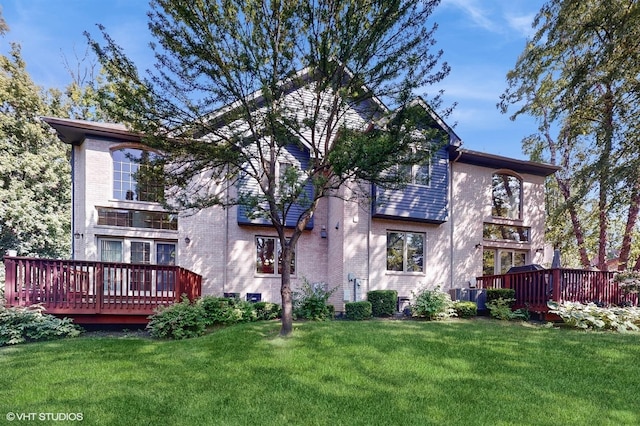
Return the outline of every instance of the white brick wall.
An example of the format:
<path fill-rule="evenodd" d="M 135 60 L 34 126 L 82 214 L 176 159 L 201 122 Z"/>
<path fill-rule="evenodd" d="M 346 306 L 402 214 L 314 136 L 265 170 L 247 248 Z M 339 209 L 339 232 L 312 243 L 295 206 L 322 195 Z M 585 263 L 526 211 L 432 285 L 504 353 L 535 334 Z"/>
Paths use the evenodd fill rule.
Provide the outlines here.
<path fill-rule="evenodd" d="M 497 170 L 460 163 L 452 163 L 452 186 L 449 221 L 439 225 L 402 221 L 372 219 L 367 202 L 348 201 L 358 192 L 344 186 L 337 197 L 322 199 L 315 214 L 313 231 L 304 231 L 296 251 L 296 272 L 292 284 L 295 289 L 305 278 L 312 282 L 326 282 L 329 288 L 338 287 L 331 300 L 338 312 L 344 310 L 345 289 L 353 301 L 353 284 L 348 281 L 349 273 L 361 280 L 361 299 L 365 299 L 367 290 L 396 289 L 401 296 L 408 296 L 422 286 L 462 287 L 475 282 L 475 277 L 482 274 L 482 248 L 475 248 L 476 244 L 497 245 L 482 241 L 483 222 L 491 221 L 491 176 Z M 102 140 L 87 139 L 84 144 L 75 147 L 75 174 L 74 199 L 75 231 L 84 236 L 74 240 L 76 259 L 98 260 L 98 238 L 107 236 L 177 241 L 177 261 L 179 265 L 203 275 L 203 294 L 221 295 L 225 292 L 262 293 L 262 300 L 280 302 L 280 277 L 255 274 L 255 236 L 276 236 L 270 227 L 238 226 L 236 209 L 208 208 L 190 216 L 180 215 L 178 231 L 148 230 L 98 226 L 95 206 L 160 209 L 156 204 L 113 200 L 113 175 L 110 150 L 120 145 Z M 524 208 L 522 220 L 513 223 L 531 227 L 531 244 L 503 243 L 503 247 L 529 251 L 529 261 L 541 263 L 543 259 L 535 251 L 544 244 L 544 177 L 523 175 Z M 386 271 L 386 233 L 390 230 L 425 233 L 426 237 L 425 269 L 424 273 L 399 273 Z M 320 234 L 324 226 L 328 238 L 322 238 Z"/>

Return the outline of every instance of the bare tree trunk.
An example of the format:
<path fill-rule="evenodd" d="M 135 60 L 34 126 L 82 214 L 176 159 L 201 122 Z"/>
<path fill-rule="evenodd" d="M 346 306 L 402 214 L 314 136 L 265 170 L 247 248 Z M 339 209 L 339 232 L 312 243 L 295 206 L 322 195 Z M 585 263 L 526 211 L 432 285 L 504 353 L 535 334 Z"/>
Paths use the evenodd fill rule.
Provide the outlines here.
<path fill-rule="evenodd" d="M 637 222 L 638 214 L 640 210 L 640 181 L 637 177 L 632 193 L 630 201 L 630 206 L 626 225 L 619 257 L 618 270 L 622 271 L 627 269 L 631 248 L 631 242 L 633 235 L 633 231 Z"/>
<path fill-rule="evenodd" d="M 591 266 L 585 244 L 584 234 L 578 214 L 578 213 L 575 207 L 570 201 L 570 192 L 568 183 L 556 176 L 556 180 L 563 196 L 568 205 L 568 208 L 573 229 L 576 239 L 580 257 L 580 261 L 583 267 L 587 268 Z"/>
<path fill-rule="evenodd" d="M 290 336 L 293 330 L 293 304 L 291 284 L 291 276 L 289 268 L 291 257 L 291 253 L 290 249 L 283 249 L 283 257 L 282 259 L 283 265 L 281 280 L 281 290 L 282 312 L 280 336 Z M 287 257 L 284 252 L 288 251 L 289 263 L 285 264 L 285 260 Z"/>

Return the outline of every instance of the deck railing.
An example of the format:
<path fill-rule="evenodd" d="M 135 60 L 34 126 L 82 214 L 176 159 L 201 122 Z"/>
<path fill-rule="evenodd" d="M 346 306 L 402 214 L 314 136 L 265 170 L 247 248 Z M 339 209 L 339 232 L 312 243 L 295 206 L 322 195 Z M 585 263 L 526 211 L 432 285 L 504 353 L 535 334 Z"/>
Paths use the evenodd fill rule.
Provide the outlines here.
<path fill-rule="evenodd" d="M 614 272 L 556 268 L 507 274 L 476 277 L 476 287 L 481 288 L 511 288 L 515 290 L 516 308 L 527 307 L 532 311 L 547 312 L 547 301 L 562 302 L 566 301 L 586 303 L 594 302 L 606 305 L 620 305 L 629 304 L 637 306 L 638 302 L 638 294 L 626 293 L 619 287 L 619 283 L 613 280 Z"/>
<path fill-rule="evenodd" d="M 130 264 L 91 261 L 59 260 L 18 257 L 5 257 L 5 298 L 8 306 L 26 306 L 39 303 L 45 307 L 45 312 L 53 314 L 84 315 L 94 314 L 113 315 L 151 315 L 157 306 L 171 304 L 180 300 L 183 294 L 192 300 L 200 296 L 202 280 L 201 276 L 183 268 L 171 265 Z"/>

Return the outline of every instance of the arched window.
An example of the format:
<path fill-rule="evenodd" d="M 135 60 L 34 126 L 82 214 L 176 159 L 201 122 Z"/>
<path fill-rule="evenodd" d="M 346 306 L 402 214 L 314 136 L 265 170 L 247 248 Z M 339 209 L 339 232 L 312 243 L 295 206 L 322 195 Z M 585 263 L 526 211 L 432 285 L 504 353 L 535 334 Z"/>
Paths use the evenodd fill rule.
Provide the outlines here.
<path fill-rule="evenodd" d="M 522 183 L 520 179 L 513 175 L 505 173 L 495 173 L 492 177 L 492 216 L 510 219 L 521 219 L 522 191 Z"/>
<path fill-rule="evenodd" d="M 138 149 L 128 148 L 112 151 L 113 165 L 113 195 L 115 199 L 120 200 L 156 202 L 162 202 L 164 199 L 164 181 L 162 167 L 155 161 L 158 157 L 152 152 Z"/>

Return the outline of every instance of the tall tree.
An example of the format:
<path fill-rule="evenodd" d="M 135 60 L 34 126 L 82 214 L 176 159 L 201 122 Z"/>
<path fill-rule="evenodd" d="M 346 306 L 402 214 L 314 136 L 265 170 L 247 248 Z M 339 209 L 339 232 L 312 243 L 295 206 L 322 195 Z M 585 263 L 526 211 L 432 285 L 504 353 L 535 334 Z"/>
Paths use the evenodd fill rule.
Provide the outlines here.
<path fill-rule="evenodd" d="M 563 168 L 556 176 L 556 184 L 564 201 L 557 206 L 568 212 L 582 265 L 587 268 L 591 263 L 584 231 L 593 223 L 597 228 L 596 264 L 604 270 L 611 246 L 610 221 L 622 214 L 628 217 L 621 241 L 614 242 L 620 253 L 620 268 L 626 268 L 633 238 L 637 235 L 636 225 L 640 200 L 639 183 L 640 150 L 638 146 L 638 116 L 640 112 L 640 85 L 637 78 L 640 73 L 640 4 L 634 0 L 550 0 L 542 8 L 533 22 L 536 33 L 519 58 L 514 69 L 508 75 L 508 88 L 502 96 L 499 106 L 505 113 L 510 105 L 518 105 L 513 119 L 524 113 L 538 118 L 540 133 L 524 140 L 525 149 Z M 596 201 L 591 212 L 596 221 L 586 222 L 585 209 L 591 199 Z M 551 217 L 561 218 L 566 216 L 557 213 Z M 561 226 L 567 222 L 555 222 L 554 226 Z"/>
<path fill-rule="evenodd" d="M 252 217 L 268 220 L 277 232 L 281 248 L 281 292 L 283 311 L 281 334 L 286 336 L 292 332 L 292 293 L 289 267 L 295 247 L 322 197 L 339 194 L 344 182 L 365 180 L 382 184 L 398 184 L 399 174 L 385 173 L 395 165 L 426 161 L 431 154 L 433 139 L 439 138 L 425 109 L 411 102 L 417 90 L 442 80 L 449 72 L 447 64 L 440 64 L 441 51 L 433 52 L 435 25 L 429 25 L 427 20 L 440 0 L 339 1 L 241 0 L 195 2 L 187 0 L 152 0 L 149 27 L 155 40 L 151 45 L 158 63 L 143 79 L 135 66 L 102 27 L 103 45 L 87 34 L 115 90 L 103 97 L 104 104 L 120 119 L 147 135 L 145 143 L 164 152 L 169 182 L 174 190 L 168 200 L 181 209 L 199 209 L 211 206 L 241 205 Z M 279 163 L 291 145 L 309 151 L 310 161 L 305 167 L 281 167 Z M 439 95 L 427 98 L 432 106 L 439 106 Z M 393 113 L 384 106 L 383 101 L 393 108 Z M 287 220 L 296 211 L 292 224 Z"/>
<path fill-rule="evenodd" d="M 8 56 L 0 55 L 0 249 L 3 253 L 7 250 L 14 249 L 21 255 L 34 255 L 48 257 L 67 257 L 70 252 L 70 170 L 68 158 L 68 149 L 38 117 L 45 115 L 62 115 L 62 111 L 56 108 L 61 103 L 56 92 L 46 92 L 34 84 L 27 72 L 18 44 L 13 44 Z"/>

